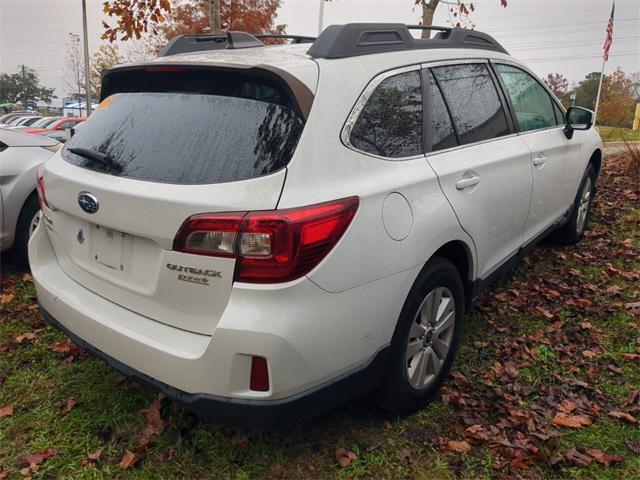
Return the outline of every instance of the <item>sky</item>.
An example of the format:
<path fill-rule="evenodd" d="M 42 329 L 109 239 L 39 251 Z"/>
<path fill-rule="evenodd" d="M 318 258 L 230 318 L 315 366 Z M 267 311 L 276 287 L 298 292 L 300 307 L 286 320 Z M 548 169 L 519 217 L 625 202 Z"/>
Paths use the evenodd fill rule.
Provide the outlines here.
<path fill-rule="evenodd" d="M 591 71 L 600 71 L 605 30 L 611 9 L 610 0 L 508 0 L 508 8 L 501 8 L 499 0 L 475 0 L 474 22 L 479 30 L 491 34 L 515 57 L 523 61 L 540 76 L 553 72 L 563 73 L 570 81 L 578 81 Z M 60 106 L 62 96 L 69 93 L 63 78 L 66 45 L 69 32 L 82 34 L 81 0 L 0 0 L 0 72 L 16 72 L 18 64 L 24 64 L 38 71 L 43 85 L 55 88 L 58 97 L 52 105 Z M 364 21 L 418 24 L 421 9 L 414 7 L 414 0 L 333 0 L 325 3 L 324 25 Z M 614 40 L 605 72 L 610 72 L 619 66 L 627 72 L 640 71 L 640 0 L 617 0 L 614 29 Z M 295 34 L 316 35 L 318 31 L 318 15 L 320 0 L 282 0 L 276 24 L 287 24 L 287 33 Z M 90 52 L 95 52 L 101 44 L 102 20 L 107 19 L 102 10 L 102 0 L 87 0 Z M 446 8 L 440 5 L 434 20 L 435 25 L 446 25 L 449 19 Z"/>

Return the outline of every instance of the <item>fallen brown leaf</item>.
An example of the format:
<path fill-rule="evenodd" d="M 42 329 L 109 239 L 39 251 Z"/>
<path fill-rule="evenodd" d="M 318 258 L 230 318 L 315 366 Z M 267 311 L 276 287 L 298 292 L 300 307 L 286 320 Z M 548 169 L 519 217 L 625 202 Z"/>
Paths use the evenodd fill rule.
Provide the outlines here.
<path fill-rule="evenodd" d="M 160 434 L 164 430 L 166 423 L 160 416 L 161 403 L 165 395 L 159 394 L 155 401 L 146 409 L 143 409 L 140 413 L 144 414 L 148 423 L 143 433 L 143 436 L 150 437 Z"/>
<path fill-rule="evenodd" d="M 277 464 L 272 467 L 271 468 L 269 472 L 271 476 L 271 477 L 279 479 L 284 477 L 284 468 L 281 464 Z"/>
<path fill-rule="evenodd" d="M 637 420 L 630 414 L 626 412 L 618 411 L 612 411 L 608 412 L 609 417 L 610 416 L 621 420 L 627 423 L 632 424 L 636 424 Z"/>
<path fill-rule="evenodd" d="M 608 466 L 612 463 L 616 463 L 624 461 L 624 457 L 620 455 L 616 454 L 611 455 L 597 449 L 588 449 L 587 454 L 591 456 L 595 460 L 599 463 L 604 464 L 602 465 Z"/>
<path fill-rule="evenodd" d="M 99 447 L 96 451 L 89 453 L 86 458 L 82 460 L 82 464 L 85 465 L 93 464 L 99 460 L 104 449 L 104 447 Z"/>
<path fill-rule="evenodd" d="M 549 319 L 552 319 L 555 315 L 548 310 L 542 307 L 538 306 L 536 306 L 533 310 L 533 312 L 539 316 L 543 316 Z"/>
<path fill-rule="evenodd" d="M 352 462 L 358 458 L 356 454 L 343 448 L 341 448 L 336 451 L 335 455 L 337 460 L 341 467 L 345 468 L 349 466 Z"/>
<path fill-rule="evenodd" d="M 120 468 L 125 470 L 131 468 L 139 459 L 134 452 L 130 451 L 131 450 L 126 450 L 126 451 L 118 465 L 119 465 Z"/>
<path fill-rule="evenodd" d="M 630 302 L 632 303 L 627 303 L 626 302 L 625 307 L 629 312 L 629 314 L 635 316 L 639 316 L 640 318 L 640 302 Z"/>
<path fill-rule="evenodd" d="M 18 457 L 18 461 L 23 464 L 28 465 L 19 472 L 24 476 L 28 475 L 30 472 L 34 472 L 38 470 L 40 465 L 46 460 L 51 457 L 57 456 L 59 452 L 58 448 L 54 447 L 50 447 L 45 450 L 41 452 L 34 454 L 23 454 Z"/>
<path fill-rule="evenodd" d="M 4 406 L 0 406 L 0 418 L 11 416 L 13 415 L 13 404 L 9 404 Z"/>
<path fill-rule="evenodd" d="M 640 443 L 634 442 L 628 440 L 625 442 L 629 449 L 636 453 L 640 454 Z"/>
<path fill-rule="evenodd" d="M 460 441 L 452 440 L 447 441 L 447 447 L 451 452 L 458 453 L 465 453 L 471 451 L 471 445 L 465 440 Z"/>
<path fill-rule="evenodd" d="M 630 361 L 640 361 L 640 354 L 630 353 L 623 353 L 622 356 L 625 360 Z"/>
<path fill-rule="evenodd" d="M 590 465 L 593 461 L 591 457 L 580 452 L 574 447 L 572 447 L 565 453 L 564 458 L 566 461 L 575 465 L 585 467 Z"/>
<path fill-rule="evenodd" d="M 69 413 L 77 404 L 78 403 L 76 399 L 72 397 L 68 398 L 68 399 L 61 401 L 58 405 L 61 411 L 60 412 L 60 416 L 63 416 Z"/>
<path fill-rule="evenodd" d="M 574 428 L 578 429 L 593 424 L 589 417 L 582 415 L 568 415 L 562 412 L 558 412 L 554 418 L 553 417 L 552 423 L 561 427 Z"/>
<path fill-rule="evenodd" d="M 14 300 L 15 296 L 13 293 L 8 293 L 4 294 L 0 294 L 0 305 L 6 305 L 10 303 Z"/>
<path fill-rule="evenodd" d="M 15 341 L 20 344 L 24 342 L 24 341 L 28 341 L 32 340 L 36 338 L 36 335 L 32 332 L 26 332 L 15 337 Z"/>

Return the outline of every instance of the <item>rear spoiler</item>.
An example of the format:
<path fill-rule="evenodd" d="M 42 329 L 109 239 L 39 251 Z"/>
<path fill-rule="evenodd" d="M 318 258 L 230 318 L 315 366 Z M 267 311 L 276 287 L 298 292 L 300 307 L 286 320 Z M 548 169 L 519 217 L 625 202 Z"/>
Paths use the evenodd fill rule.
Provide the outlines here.
<path fill-rule="evenodd" d="M 270 83 L 278 85 L 288 93 L 293 102 L 293 107 L 306 122 L 309 115 L 314 98 L 314 94 L 301 80 L 289 73 L 279 68 L 267 65 L 252 66 L 233 64 L 190 64 L 162 63 L 148 63 L 115 67 L 104 72 L 102 76 L 100 102 L 116 93 L 151 91 L 148 75 L 177 73 L 196 70 L 216 70 L 227 73 L 240 73 L 260 78 Z"/>

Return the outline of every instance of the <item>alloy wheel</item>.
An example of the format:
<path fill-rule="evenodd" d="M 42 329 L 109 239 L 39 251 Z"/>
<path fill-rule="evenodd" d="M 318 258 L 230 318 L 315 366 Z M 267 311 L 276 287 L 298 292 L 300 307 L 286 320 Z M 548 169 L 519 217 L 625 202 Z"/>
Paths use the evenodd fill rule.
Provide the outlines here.
<path fill-rule="evenodd" d="M 406 350 L 406 359 L 407 377 L 411 386 L 418 390 L 426 388 L 438 375 L 446 359 L 452 343 L 456 316 L 455 302 L 451 291 L 445 287 L 436 287 L 427 294 L 420 307 L 415 317 L 409 332 Z"/>
<path fill-rule="evenodd" d="M 579 201 L 578 211 L 576 223 L 576 230 L 578 234 L 582 233 L 585 227 L 587 215 L 589 209 L 592 191 L 592 181 L 590 176 L 587 176 L 585 180 L 585 184 L 582 190 Z"/>

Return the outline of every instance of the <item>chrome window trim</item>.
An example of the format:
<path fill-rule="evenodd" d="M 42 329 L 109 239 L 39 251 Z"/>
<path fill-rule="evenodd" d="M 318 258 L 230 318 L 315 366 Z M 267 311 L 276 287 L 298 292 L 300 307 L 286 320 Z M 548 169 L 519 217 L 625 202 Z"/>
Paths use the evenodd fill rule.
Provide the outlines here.
<path fill-rule="evenodd" d="M 341 132 L 341 142 L 348 148 L 353 151 L 379 159 L 387 161 L 402 161 L 415 159 L 424 157 L 423 153 L 405 157 L 386 157 L 361 150 L 354 146 L 350 141 L 351 132 L 361 113 L 369 99 L 380 83 L 388 78 L 405 73 L 422 70 L 422 64 L 416 64 L 405 66 L 388 70 L 377 75 L 369 82 L 354 105 L 346 120 Z"/>
<path fill-rule="evenodd" d="M 344 145 L 351 150 L 374 158 L 386 161 L 404 161 L 427 157 L 504 139 L 516 137 L 520 135 L 541 131 L 517 132 L 495 138 L 482 140 L 462 145 L 457 145 L 449 148 L 407 157 L 385 157 L 361 150 L 352 145 L 350 141 L 351 132 L 362 110 L 377 87 L 383 80 L 396 75 L 413 71 L 442 66 L 468 64 L 489 64 L 493 62 L 498 63 L 504 62 L 520 68 L 533 75 L 535 79 L 539 80 L 537 76 L 517 62 L 511 62 L 502 59 L 482 58 L 460 58 L 456 59 L 438 60 L 430 62 L 422 62 L 418 64 L 391 69 L 381 73 L 374 77 L 364 89 L 348 116 L 341 132 L 341 140 Z M 560 124 L 550 127 L 544 129 L 561 128 Z M 549 92 L 551 96 L 555 101 L 553 94 Z M 543 84 L 547 91 L 546 85 Z"/>
<path fill-rule="evenodd" d="M 482 140 L 467 144 L 454 146 L 449 148 L 425 153 L 424 156 L 428 158 L 440 154 L 467 148 L 492 142 L 500 141 L 505 139 L 514 138 L 520 135 L 517 133 L 510 133 L 510 134 L 494 138 Z"/>

